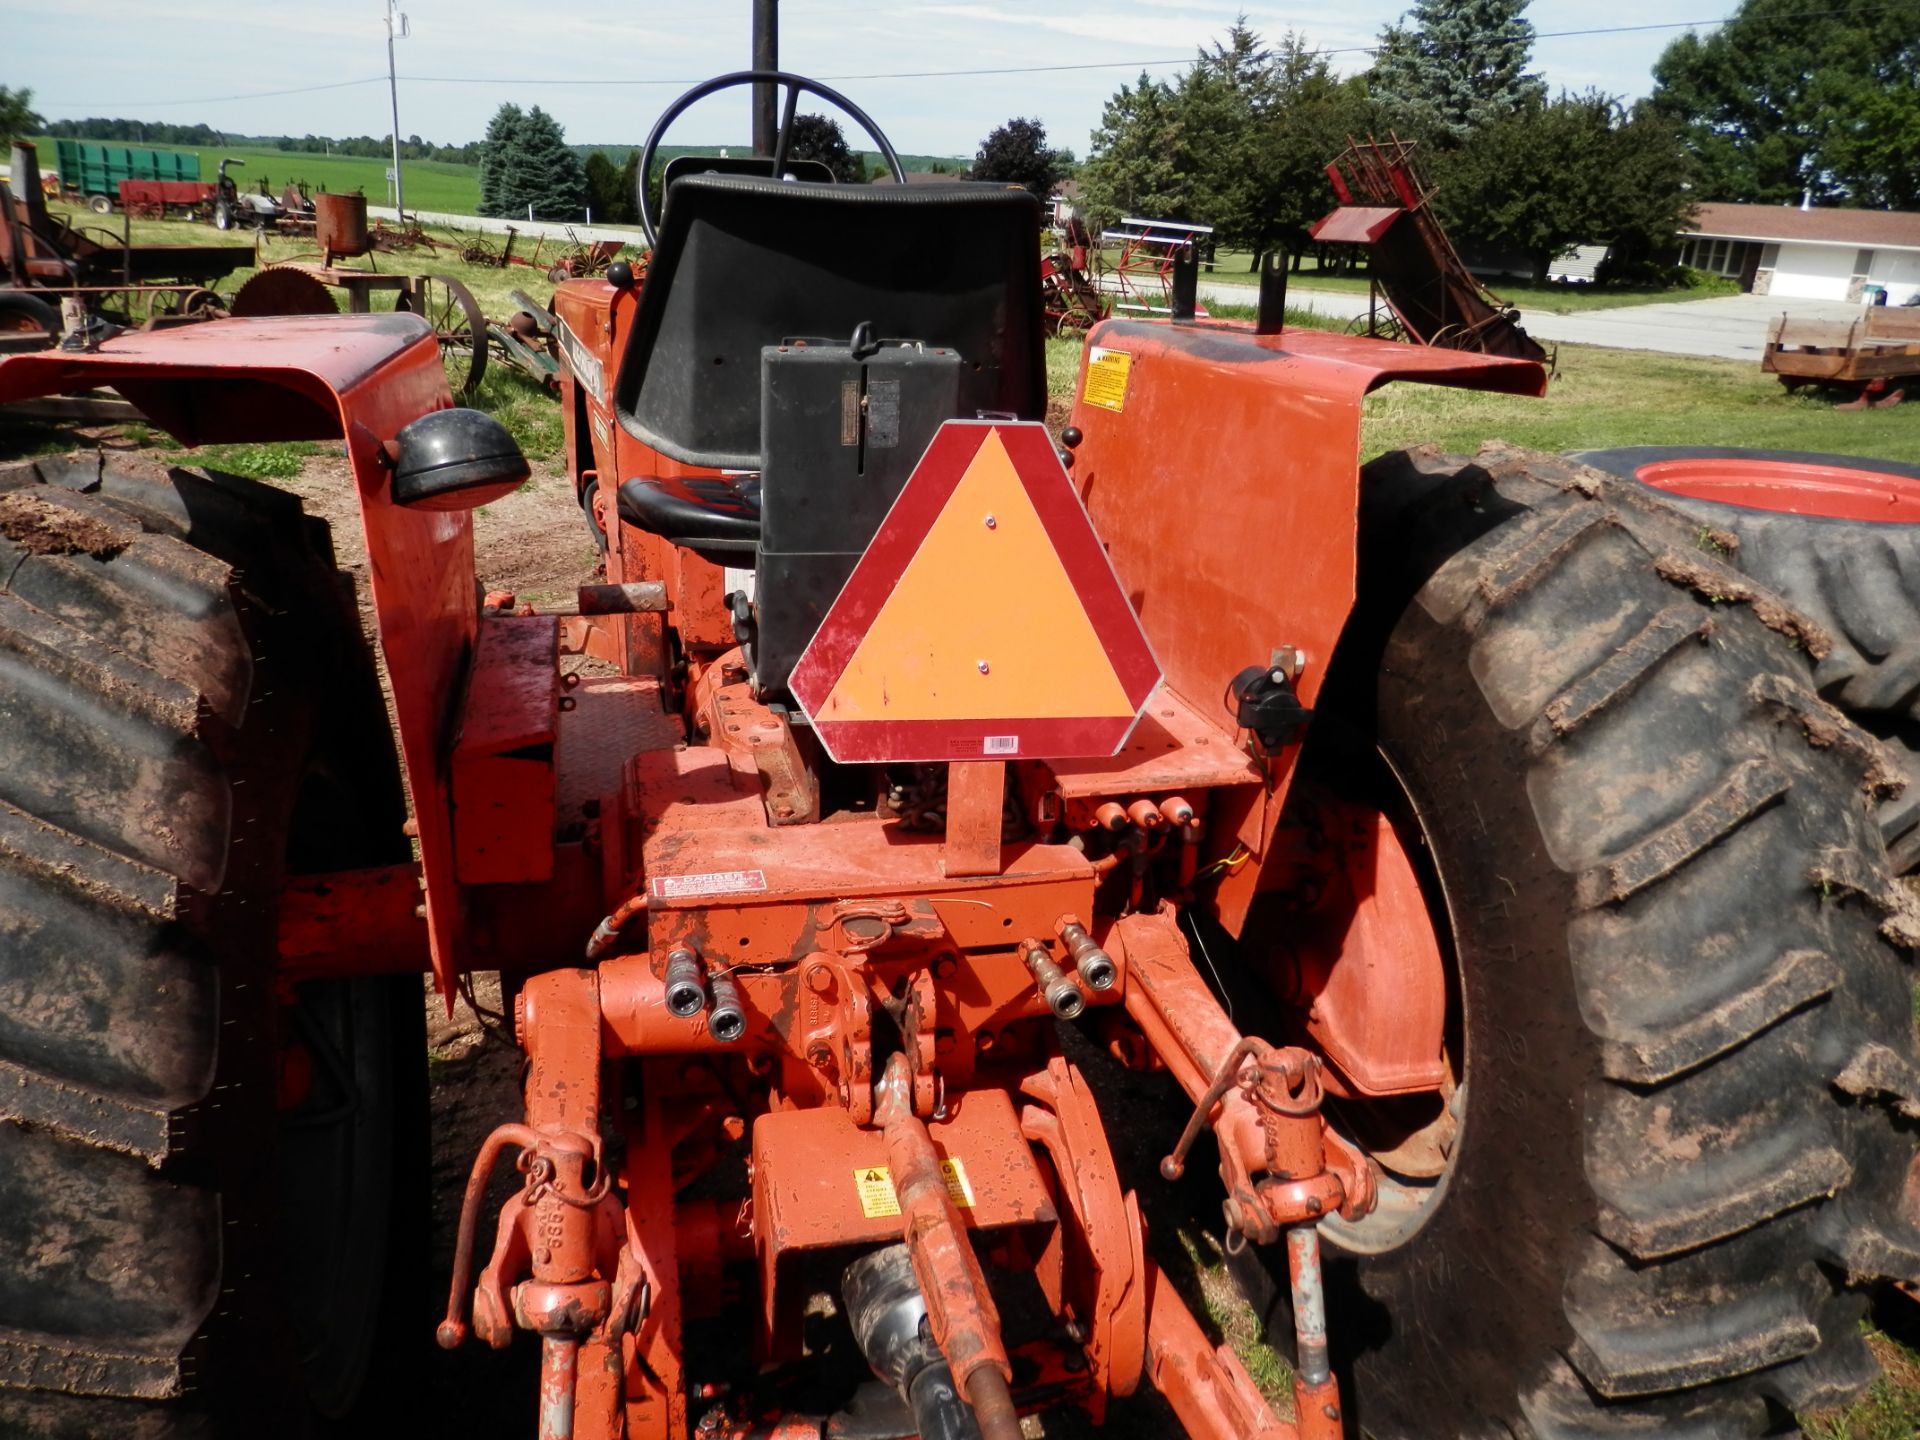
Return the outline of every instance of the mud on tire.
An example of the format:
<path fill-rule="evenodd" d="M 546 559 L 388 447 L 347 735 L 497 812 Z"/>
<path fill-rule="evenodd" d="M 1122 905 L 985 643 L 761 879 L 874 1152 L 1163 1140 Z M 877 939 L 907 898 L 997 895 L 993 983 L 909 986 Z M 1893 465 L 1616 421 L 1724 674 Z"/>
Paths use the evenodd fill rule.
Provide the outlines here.
<path fill-rule="evenodd" d="M 1907 962 L 1915 921 L 1893 880 L 1872 808 L 1889 779 L 1879 745 L 1815 695 L 1804 619 L 1698 539 L 1698 527 L 1646 492 L 1565 460 L 1489 446 L 1473 464 L 1417 451 L 1378 460 L 1364 472 L 1362 597 L 1315 721 L 1378 742 L 1408 795 L 1446 900 L 1464 1012 L 1465 1106 L 1450 1172 L 1412 1230 L 1378 1253 L 1329 1258 L 1332 1318 L 1360 1427 L 1373 1436 L 1718 1437 L 1791 1432 L 1793 1414 L 1850 1400 L 1876 1373 L 1857 1326 L 1874 1279 L 1920 1275 L 1920 1236 L 1903 1216 L 1920 1096 Z"/>
<path fill-rule="evenodd" d="M 279 1109 L 275 1069 L 286 1017 L 272 980 L 278 890 L 289 860 L 322 868 L 405 859 L 394 762 L 376 683 L 324 528 L 287 495 L 248 480 L 89 455 L 0 467 L 0 955 L 0 1434 L 53 1436 L 217 1434 L 234 1414 L 256 1433 L 299 1434 L 312 1413 L 308 1386 L 355 1380 L 351 1355 L 327 1377 L 304 1371 L 316 1352 L 283 1305 L 279 1127 L 302 1112 Z M 418 981 L 360 996 L 384 1012 L 391 1052 L 349 1056 L 367 1074 L 389 1074 L 406 1052 L 409 997 L 414 1055 L 420 1057 Z M 355 800 L 310 805 L 313 777 L 328 765 L 355 767 Z M 379 1162 L 357 1180 L 389 1187 Z M 330 1243 L 303 1215 L 309 1244 Z"/>

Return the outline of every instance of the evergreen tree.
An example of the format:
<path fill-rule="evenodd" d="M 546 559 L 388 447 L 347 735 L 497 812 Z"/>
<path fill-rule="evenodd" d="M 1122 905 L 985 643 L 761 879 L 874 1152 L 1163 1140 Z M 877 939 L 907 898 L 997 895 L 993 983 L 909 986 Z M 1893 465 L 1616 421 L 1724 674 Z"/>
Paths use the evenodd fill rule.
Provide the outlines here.
<path fill-rule="evenodd" d="M 1069 172 L 1071 153 L 1048 146 L 1045 128 L 1038 120 L 1017 117 L 993 129 L 981 143 L 970 171 L 970 178 L 980 181 L 994 181 L 1022 185 L 1044 202 Z"/>
<path fill-rule="evenodd" d="M 1188 158 L 1174 89 L 1142 72 L 1135 86 L 1124 85 L 1108 100 L 1093 138 L 1088 160 L 1079 175 L 1084 211 L 1090 228 L 1097 231 L 1119 218 L 1130 216 L 1180 220 L 1190 219 L 1194 190 L 1191 170 L 1182 163 Z"/>
<path fill-rule="evenodd" d="M 1527 70 L 1535 28 L 1522 16 L 1528 0 L 1417 0 L 1407 15 L 1412 24 L 1387 26 L 1368 81 L 1370 92 L 1401 129 L 1444 145 L 1457 144 L 1488 123 L 1546 101 L 1546 88 L 1539 75 Z"/>
<path fill-rule="evenodd" d="M 1295 269 L 1313 245 L 1308 229 L 1331 209 L 1332 197 L 1325 176 L 1325 165 L 1342 151 L 1349 137 L 1385 131 L 1386 127 L 1360 76 L 1341 81 L 1332 74 L 1324 59 L 1307 50 L 1303 38 L 1289 33 L 1276 53 L 1274 67 L 1276 95 L 1272 115 L 1263 129 L 1258 166 L 1264 203 L 1265 228 L 1258 249 L 1284 246 L 1292 255 Z M 1260 256 L 1256 253 L 1251 264 L 1257 269 Z"/>
<path fill-rule="evenodd" d="M 525 121 L 525 115 L 517 105 L 503 102 L 490 120 L 482 145 L 478 176 L 480 196 L 479 211 L 482 215 L 499 216 L 512 213 L 512 208 L 503 200 L 503 179 L 514 152 L 519 132 Z"/>
<path fill-rule="evenodd" d="M 535 218 L 569 220 L 581 218 L 588 200 L 587 179 L 578 154 L 566 145 L 563 128 L 537 105 L 528 111 L 515 131 L 498 178 L 498 215 L 526 215 L 530 206 Z"/>
<path fill-rule="evenodd" d="M 852 182 L 864 179 L 864 161 L 850 151 L 839 123 L 830 117 L 814 114 L 795 115 L 788 139 L 787 155 L 791 159 L 817 161 L 826 165 L 839 182 Z"/>
<path fill-rule="evenodd" d="M 1179 136 L 1191 170 L 1193 219 L 1215 226 L 1217 244 L 1262 253 L 1273 241 L 1271 170 L 1264 145 L 1278 104 L 1278 82 L 1273 55 L 1241 16 L 1229 29 L 1226 39 L 1200 51 L 1194 64 L 1179 81 L 1175 93 Z"/>
<path fill-rule="evenodd" d="M 1700 171 L 1699 198 L 1716 201 L 1795 204 L 1806 194 L 1815 202 L 1898 207 L 1920 204 L 1920 0 L 1838 0 L 1810 8 L 1800 0 L 1744 0 L 1736 14 L 1709 37 L 1690 32 L 1671 42 L 1654 66 L 1653 108 L 1685 127 Z"/>

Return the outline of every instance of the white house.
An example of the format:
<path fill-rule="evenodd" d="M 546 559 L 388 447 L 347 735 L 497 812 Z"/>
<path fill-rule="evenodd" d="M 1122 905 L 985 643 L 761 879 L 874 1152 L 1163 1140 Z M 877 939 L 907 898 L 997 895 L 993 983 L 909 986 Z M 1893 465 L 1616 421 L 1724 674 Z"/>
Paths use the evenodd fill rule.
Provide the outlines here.
<path fill-rule="evenodd" d="M 1867 286 L 1884 287 L 1889 305 L 1903 304 L 1920 294 L 1920 213 L 1870 210 L 1710 203 L 1697 206 L 1691 223 L 1682 233 L 1681 262 L 1737 280 L 1752 293 L 1785 297 L 1859 302 Z"/>

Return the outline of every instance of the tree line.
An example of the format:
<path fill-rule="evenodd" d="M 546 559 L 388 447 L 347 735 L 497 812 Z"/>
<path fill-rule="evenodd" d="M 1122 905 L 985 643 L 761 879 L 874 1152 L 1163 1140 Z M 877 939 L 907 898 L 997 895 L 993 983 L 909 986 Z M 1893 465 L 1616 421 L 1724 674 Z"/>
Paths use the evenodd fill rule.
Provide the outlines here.
<path fill-rule="evenodd" d="M 1241 19 L 1177 78 L 1162 81 L 1143 74 L 1109 99 L 1079 181 L 1088 218 L 1098 226 L 1125 214 L 1212 223 L 1219 245 L 1258 256 L 1279 246 L 1298 256 L 1310 246 L 1308 227 L 1332 205 L 1323 169 L 1353 137 L 1392 135 L 1419 142 L 1419 166 L 1436 191 L 1434 204 L 1455 240 L 1470 249 L 1524 255 L 1535 280 L 1544 280 L 1552 261 L 1580 243 L 1611 247 L 1603 279 L 1661 279 L 1692 205 L 1702 200 L 1901 206 L 1920 198 L 1920 0 L 1835 0 L 1811 18 L 1804 0 L 1749 0 L 1708 39 L 1689 33 L 1669 45 L 1655 69 L 1653 93 L 1633 106 L 1597 90 L 1554 94 L 1529 66 L 1534 35 L 1523 0 L 1418 0 L 1401 21 L 1385 28 L 1371 69 L 1342 79 L 1301 35 L 1290 32 L 1270 46 Z"/>
<path fill-rule="evenodd" d="M 392 135 L 338 137 L 315 135 L 242 135 L 218 131 L 204 123 L 176 124 L 101 117 L 72 120 L 43 121 L 36 114 L 32 128 L 22 126 L 18 133 L 143 145 L 163 145 L 210 149 L 226 145 L 243 145 L 300 154 L 328 154 L 381 159 L 392 157 Z M 478 162 L 481 143 L 435 144 L 414 133 L 401 140 L 401 158 L 405 160 L 430 160 L 473 165 Z M 24 105 L 32 92 L 18 92 Z"/>
<path fill-rule="evenodd" d="M 561 220 L 591 219 L 606 224 L 637 224 L 640 150 L 630 149 L 618 165 L 599 149 L 582 156 L 566 144 L 563 126 L 535 105 L 530 111 L 508 102 L 495 111 L 479 149 L 480 214 L 504 217 L 525 216 Z M 983 141 L 972 166 L 964 172 L 971 178 L 1022 184 L 1044 199 L 1072 170 L 1072 152 L 1051 147 L 1040 121 L 1017 117 L 994 129 Z M 840 183 L 860 183 L 888 176 L 884 167 L 868 168 L 864 156 L 850 147 L 841 126 L 830 116 L 800 113 L 794 117 L 786 151 L 792 160 L 818 162 Z M 657 214 L 664 162 L 658 162 L 646 179 Z"/>

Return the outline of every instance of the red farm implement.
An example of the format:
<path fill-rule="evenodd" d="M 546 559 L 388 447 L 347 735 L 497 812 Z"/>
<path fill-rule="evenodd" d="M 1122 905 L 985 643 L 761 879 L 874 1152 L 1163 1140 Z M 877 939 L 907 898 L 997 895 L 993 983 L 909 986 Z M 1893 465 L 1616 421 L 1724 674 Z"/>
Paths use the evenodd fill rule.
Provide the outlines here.
<path fill-rule="evenodd" d="M 1385 301 L 1399 335 L 1417 344 L 1544 361 L 1547 353 L 1518 325 L 1518 312 L 1496 299 L 1465 266 L 1431 208 L 1432 193 L 1414 166 L 1415 143 L 1394 138 L 1353 143 L 1326 171 L 1340 205 L 1310 229 L 1317 242 L 1365 247 L 1374 297 Z M 1378 329 L 1380 319 L 1371 319 L 1369 328 Z"/>

